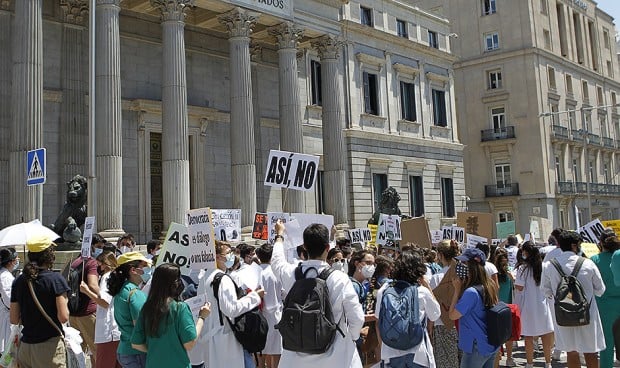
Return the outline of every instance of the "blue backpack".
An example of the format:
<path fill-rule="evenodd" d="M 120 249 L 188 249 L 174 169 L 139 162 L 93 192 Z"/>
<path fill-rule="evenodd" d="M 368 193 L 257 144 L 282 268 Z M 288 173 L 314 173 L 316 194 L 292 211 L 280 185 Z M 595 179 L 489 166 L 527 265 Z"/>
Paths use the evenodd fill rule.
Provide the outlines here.
<path fill-rule="evenodd" d="M 384 291 L 381 302 L 381 308 L 378 322 L 381 340 L 389 347 L 400 350 L 408 350 L 418 345 L 424 337 L 426 325 L 425 320 L 421 321 L 419 315 L 418 285 L 399 280 L 390 283 Z"/>

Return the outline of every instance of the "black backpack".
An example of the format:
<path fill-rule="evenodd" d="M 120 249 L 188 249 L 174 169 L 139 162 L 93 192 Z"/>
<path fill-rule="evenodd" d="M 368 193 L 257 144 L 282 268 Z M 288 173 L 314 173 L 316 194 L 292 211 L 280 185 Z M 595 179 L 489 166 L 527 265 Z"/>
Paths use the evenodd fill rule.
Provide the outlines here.
<path fill-rule="evenodd" d="M 500 300 L 498 303 L 491 307 L 485 307 L 486 311 L 486 318 L 487 336 L 489 344 L 495 346 L 499 346 L 510 340 L 512 333 L 512 313 L 510 307 Z M 473 288 L 479 293 L 482 298 L 484 304 L 484 293 L 481 285 L 477 285 Z"/>
<path fill-rule="evenodd" d="M 84 260 L 78 264 L 76 268 L 70 267 L 75 260 L 74 260 L 69 263 L 65 276 L 70 290 L 68 293 L 68 308 L 71 316 L 84 311 L 89 301 L 89 297 L 80 291 L 80 285 L 82 281 L 82 276 L 84 265 L 88 260 Z"/>
<path fill-rule="evenodd" d="M 268 328 L 268 324 L 265 318 L 260 312 L 258 307 L 255 308 L 235 318 L 234 322 L 225 316 L 229 323 L 237 341 L 241 344 L 244 349 L 250 353 L 254 353 L 261 352 L 264 348 L 266 344 Z M 218 306 L 220 325 L 223 325 L 223 321 L 219 301 L 219 288 L 221 280 L 224 276 L 230 277 L 236 290 L 237 298 L 241 298 L 246 295 L 245 291 L 237 285 L 231 277 L 223 272 L 218 272 L 211 283 Z"/>
<path fill-rule="evenodd" d="M 583 287 L 577 278 L 577 276 L 585 259 L 581 256 L 577 261 L 570 275 L 566 275 L 563 271 L 561 266 L 556 259 L 552 259 L 551 262 L 558 272 L 560 276 L 560 281 L 555 292 L 554 303 L 555 316 L 558 326 L 567 326 L 571 327 L 588 325 L 590 322 L 590 301 L 587 300 Z"/>
<path fill-rule="evenodd" d="M 316 278 L 305 278 L 310 269 L 318 273 L 317 268 L 309 268 L 303 273 L 300 264 L 295 270 L 295 282 L 285 298 L 281 321 L 274 327 L 281 332 L 283 347 L 286 350 L 310 354 L 320 354 L 325 353 L 333 343 L 337 330 L 344 337 L 345 335 L 334 320 L 326 283 L 327 279 L 334 270 L 330 267 L 326 267 Z"/>

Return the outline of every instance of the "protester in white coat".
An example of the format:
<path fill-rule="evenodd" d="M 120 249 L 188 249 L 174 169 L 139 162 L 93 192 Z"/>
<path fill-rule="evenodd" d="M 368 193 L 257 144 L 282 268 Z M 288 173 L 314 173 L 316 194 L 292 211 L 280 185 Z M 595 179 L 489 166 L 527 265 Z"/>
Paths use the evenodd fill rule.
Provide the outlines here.
<path fill-rule="evenodd" d="M 283 348 L 281 335 L 278 330 L 274 327 L 280 320 L 282 315 L 284 291 L 281 283 L 275 276 L 270 264 L 274 247 L 266 242 L 260 247 L 256 249 L 256 254 L 261 263 L 260 266 L 262 268 L 261 279 L 261 285 L 265 291 L 261 312 L 268 322 L 269 327 L 266 344 L 259 359 L 259 367 L 273 368 L 277 368 Z M 260 359 L 264 360 L 265 364 L 261 364 Z"/>
<path fill-rule="evenodd" d="M 198 295 L 206 295 L 206 300 L 211 303 L 212 312 L 205 320 L 201 336 L 195 349 L 206 350 L 205 365 L 210 368 L 245 368 L 243 347 L 236 339 L 230 326 L 225 317 L 233 319 L 258 306 L 264 293 L 262 289 L 253 291 L 238 300 L 232 279 L 227 276 L 222 277 L 218 292 L 219 305 L 215 297 L 212 283 L 217 273 L 222 273 L 234 263 L 234 256 L 228 243 L 216 240 L 216 261 L 217 269 L 207 272 L 206 277 L 201 279 L 198 288 Z M 222 315 L 223 326 L 220 322 L 220 311 Z"/>
<path fill-rule="evenodd" d="M 11 332 L 10 325 L 10 299 L 12 286 L 14 279 L 12 272 L 19 264 L 19 260 L 18 255 L 14 248 L 5 248 L 0 250 L 0 284 L 1 282 L 0 297 L 1 304 L 0 307 L 0 348 L 2 352 L 8 344 L 8 340 Z"/>
<path fill-rule="evenodd" d="M 595 296 L 600 297 L 605 291 L 605 286 L 597 266 L 590 259 L 585 259 L 576 279 L 581 283 L 587 299 L 591 300 L 590 311 L 590 323 L 584 326 L 574 327 L 555 326 L 555 336 L 556 346 L 559 350 L 567 351 L 567 362 L 569 368 L 580 367 L 579 353 L 583 353 L 588 368 L 598 367 L 598 352 L 604 350 L 606 345 Z M 569 231 L 562 231 L 558 238 L 559 243 L 563 253 L 556 257 L 565 274 L 570 274 L 579 258 L 581 239 L 579 234 Z M 560 281 L 561 276 L 550 262 L 545 262 L 543 266 L 542 279 L 542 286 L 546 296 L 553 297 Z"/>
<path fill-rule="evenodd" d="M 318 367 L 361 368 L 362 364 L 355 345 L 354 341 L 358 339 L 364 322 L 364 314 L 357 295 L 349 278 L 345 273 L 335 270 L 326 280 L 333 316 L 345 336 L 337 333 L 330 348 L 324 354 L 307 354 L 284 350 L 280 362 L 279 368 L 314 368 Z M 304 246 L 308 253 L 309 259 L 301 263 L 303 273 L 310 268 L 314 268 L 318 273 L 330 266 L 325 262 L 329 248 L 329 230 L 322 224 L 313 224 L 304 230 L 303 236 Z M 284 290 L 288 293 L 295 281 L 295 270 L 297 266 L 286 261 L 283 242 L 284 224 L 278 221 L 275 226 L 276 236 L 271 264 L 273 272 L 282 283 Z M 309 278 L 318 275 L 311 270 L 308 274 Z"/>

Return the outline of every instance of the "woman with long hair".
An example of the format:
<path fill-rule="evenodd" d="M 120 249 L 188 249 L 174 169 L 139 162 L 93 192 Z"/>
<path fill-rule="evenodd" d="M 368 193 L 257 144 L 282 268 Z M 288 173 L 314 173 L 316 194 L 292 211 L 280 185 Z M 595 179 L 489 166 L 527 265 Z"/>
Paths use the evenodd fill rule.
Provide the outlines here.
<path fill-rule="evenodd" d="M 375 271 L 375 258 L 372 253 L 366 250 L 361 250 L 353 253 L 348 264 L 348 274 L 353 284 L 355 290 L 358 295 L 360 303 L 361 304 L 365 314 L 367 313 L 367 297 L 369 289 L 369 282 Z"/>
<path fill-rule="evenodd" d="M 117 259 L 117 263 L 118 267 L 111 272 L 108 281 L 108 291 L 113 297 L 114 318 L 120 330 L 120 340 L 117 351 L 117 359 L 123 368 L 144 368 L 146 364 L 146 355 L 141 351 L 134 349 L 131 345 L 130 339 L 133 333 L 135 323 L 146 300 L 146 294 L 140 290 L 139 286 L 145 283 L 150 279 L 151 271 L 150 266 L 152 262 L 139 252 L 129 252 L 121 254 Z"/>
<path fill-rule="evenodd" d="M 600 237 L 600 243 L 601 253 L 592 256 L 591 259 L 599 269 L 604 283 L 606 287 L 605 292 L 600 297 L 596 297 L 596 301 L 600 317 L 606 344 L 606 349 L 600 352 L 600 368 L 612 368 L 614 360 L 614 341 L 613 328 L 614 322 L 620 318 L 620 286 L 615 284 L 611 264 L 612 256 L 616 250 L 620 249 L 620 242 L 617 236 L 612 232 L 605 232 Z"/>
<path fill-rule="evenodd" d="M 198 314 L 198 318 L 195 324 L 189 306 L 184 302 L 180 301 L 180 296 L 184 288 L 179 267 L 171 263 L 165 263 L 156 268 L 153 277 L 149 294 L 136 323 L 131 339 L 132 348 L 146 353 L 146 363 L 147 367 L 186 368 L 191 367 L 187 351 L 193 348 L 203 327 L 204 320 L 210 313 L 209 303 L 202 306 Z"/>
<path fill-rule="evenodd" d="M 526 241 L 521 248 L 521 256 L 522 262 L 516 270 L 516 276 L 515 285 L 516 293 L 521 293 L 520 298 L 517 298 L 519 307 L 521 311 L 521 335 L 525 337 L 525 344 L 527 367 L 533 367 L 534 351 L 534 337 L 541 336 L 543 347 L 544 356 L 547 368 L 551 367 L 551 350 L 553 346 L 554 336 L 554 327 L 548 298 L 546 298 L 541 283 L 542 267 L 542 258 L 538 248 L 531 242 Z"/>
<path fill-rule="evenodd" d="M 458 335 L 454 322 L 449 318 L 448 309 L 454 293 L 454 289 L 451 280 L 455 275 L 455 269 L 456 262 L 454 259 L 459 253 L 459 245 L 453 240 L 442 240 L 437 247 L 437 258 L 442 267 L 439 271 L 431 277 L 430 284 L 434 295 L 441 307 L 441 317 L 434 322 L 429 322 L 429 327 L 436 365 L 441 368 L 454 367 L 459 366 L 458 350 L 457 346 L 458 342 Z M 447 278 L 445 276 L 449 274 Z"/>
<path fill-rule="evenodd" d="M 455 290 L 449 310 L 449 317 L 453 320 L 459 320 L 459 337 L 458 346 L 463 352 L 460 368 L 493 368 L 498 347 L 490 344 L 487 337 L 486 314 L 486 309 L 495 305 L 498 301 L 496 283 L 488 277 L 484 267 L 486 260 L 486 255 L 478 249 L 469 248 L 462 255 L 455 258 L 467 265 L 467 276 L 462 279 L 458 276 L 451 279 Z"/>
<path fill-rule="evenodd" d="M 95 330 L 94 342 L 97 346 L 96 353 L 96 368 L 106 368 L 121 367 L 117 360 L 117 353 L 120 337 L 120 331 L 114 319 L 114 309 L 112 304 L 112 297 L 108 291 L 108 281 L 111 274 L 117 266 L 117 261 L 114 252 L 104 251 L 96 257 L 98 271 L 102 275 L 99 284 L 99 294 L 94 294 L 83 280 L 80 286 L 80 290 L 97 304 Z"/>
<path fill-rule="evenodd" d="M 394 281 L 404 281 L 417 288 L 417 292 L 419 315 L 420 321 L 427 319 L 431 321 L 435 321 L 439 318 L 441 313 L 439 304 L 435 299 L 428 283 L 424 277 L 427 271 L 427 267 L 423 259 L 416 254 L 409 252 L 404 252 L 395 262 L 394 269 L 392 275 Z M 410 349 L 405 351 L 392 348 L 385 344 L 381 344 L 381 358 L 384 363 L 389 363 L 388 367 L 409 367 L 413 368 L 430 367 L 435 367 L 435 363 L 433 351 L 429 338 L 425 335 L 421 343 Z M 390 283 L 385 283 L 379 290 L 377 294 L 378 303 L 376 303 L 375 312 L 375 316 L 380 317 L 381 303 L 384 291 L 390 286 Z M 377 336 L 380 338 L 380 332 L 378 326 L 381 321 L 378 321 L 376 329 Z"/>
<path fill-rule="evenodd" d="M 19 258 L 15 248 L 4 248 L 0 250 L 0 282 L 1 286 L 0 291 L 0 351 L 4 351 L 9 345 L 9 340 L 11 332 L 10 315 L 10 298 L 12 285 L 15 279 L 13 272 L 19 264 Z"/>
<path fill-rule="evenodd" d="M 21 341 L 17 357 L 20 368 L 66 368 L 66 355 L 62 333 L 62 324 L 69 320 L 68 300 L 67 295 L 70 289 L 64 277 L 59 273 L 52 271 L 55 258 L 55 244 L 47 237 L 37 236 L 29 238 L 26 245 L 28 252 L 27 256 L 29 261 L 24 267 L 23 272 L 14 282 L 11 295 L 10 320 L 12 324 L 23 326 Z M 31 289 L 43 310 L 52 321 L 53 325 L 40 310 L 32 295 Z"/>
<path fill-rule="evenodd" d="M 515 279 L 508 263 L 508 252 L 503 248 L 497 248 L 494 255 L 493 262 L 498 270 L 497 277 L 499 288 L 499 295 L 498 293 L 499 300 L 507 304 L 512 304 L 514 284 Z M 508 340 L 505 345 L 506 349 L 506 361 L 504 366 L 513 367 L 516 365 L 512 357 L 513 347 L 513 340 Z"/>

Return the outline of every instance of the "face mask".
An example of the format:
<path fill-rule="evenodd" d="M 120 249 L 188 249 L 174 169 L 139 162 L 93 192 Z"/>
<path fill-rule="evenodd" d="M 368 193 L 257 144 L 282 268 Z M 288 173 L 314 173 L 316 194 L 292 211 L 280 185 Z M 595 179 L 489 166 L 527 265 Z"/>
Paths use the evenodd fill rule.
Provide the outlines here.
<path fill-rule="evenodd" d="M 101 248 L 95 248 L 92 255 L 92 258 L 96 258 L 101 254 L 103 253 L 103 249 Z"/>
<path fill-rule="evenodd" d="M 15 262 L 15 264 L 14 268 L 19 268 L 17 267 L 21 264 L 20 263 L 18 258 Z"/>
<path fill-rule="evenodd" d="M 159 249 L 155 251 L 154 254 L 156 256 L 158 256 L 160 253 L 160 249 Z"/>
<path fill-rule="evenodd" d="M 144 283 L 147 283 L 150 278 L 151 278 L 152 272 L 152 268 L 148 267 L 144 267 L 143 269 L 142 267 L 143 274 L 140 275 Z"/>
<path fill-rule="evenodd" d="M 373 275 L 375 271 L 375 266 L 373 265 L 366 265 L 362 267 L 361 272 L 363 276 L 367 279 L 371 278 Z"/>
<path fill-rule="evenodd" d="M 526 258 L 528 257 L 523 255 L 522 258 L 524 260 L 528 259 Z"/>
<path fill-rule="evenodd" d="M 126 253 L 130 251 L 130 248 L 126 246 L 122 246 L 120 249 L 120 250 L 122 254 Z"/>
<path fill-rule="evenodd" d="M 226 256 L 226 259 L 225 264 L 226 268 L 232 268 L 232 265 L 233 267 L 235 261 L 235 257 L 234 254 L 230 253 Z"/>
<path fill-rule="evenodd" d="M 344 266 L 343 262 L 337 261 L 336 261 L 331 265 L 332 269 L 337 270 L 343 271 L 344 270 Z"/>

